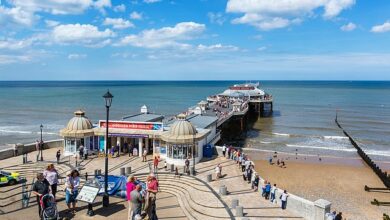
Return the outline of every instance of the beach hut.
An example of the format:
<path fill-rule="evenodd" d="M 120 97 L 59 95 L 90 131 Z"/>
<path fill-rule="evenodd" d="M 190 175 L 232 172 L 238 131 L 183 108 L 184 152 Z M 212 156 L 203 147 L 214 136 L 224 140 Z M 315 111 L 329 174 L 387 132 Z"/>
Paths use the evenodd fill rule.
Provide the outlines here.
<path fill-rule="evenodd" d="M 79 111 L 74 112 L 74 118 L 70 119 L 67 125 L 64 129 L 60 130 L 60 134 L 64 139 L 64 156 L 75 154 L 80 145 L 82 145 L 89 148 L 92 143 L 91 139 L 94 135 L 93 126 L 92 122 L 85 116 L 85 112 L 81 110 L 77 110 Z"/>

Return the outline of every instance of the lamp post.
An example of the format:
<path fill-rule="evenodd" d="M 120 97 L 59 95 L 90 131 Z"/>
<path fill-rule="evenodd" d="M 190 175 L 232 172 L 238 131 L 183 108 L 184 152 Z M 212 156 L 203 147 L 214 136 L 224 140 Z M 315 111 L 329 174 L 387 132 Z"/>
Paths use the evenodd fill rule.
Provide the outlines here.
<path fill-rule="evenodd" d="M 43 161 L 43 145 L 42 132 L 43 126 L 41 123 L 40 128 L 40 142 L 39 147 L 40 145 L 40 151 L 41 159 L 39 160 Z"/>
<path fill-rule="evenodd" d="M 192 154 L 193 160 L 192 175 L 195 176 L 195 171 L 196 173 L 195 168 L 195 133 L 193 136 L 193 149 L 192 147 L 193 151 Z"/>
<path fill-rule="evenodd" d="M 102 204 L 104 208 L 109 206 L 109 196 L 107 190 L 108 192 L 108 142 L 109 118 L 109 109 L 111 105 L 113 96 L 108 90 L 107 93 L 103 95 L 104 100 L 105 98 L 106 114 L 106 133 L 105 137 L 106 141 L 105 146 L 105 167 L 104 186 L 104 191 Z"/>

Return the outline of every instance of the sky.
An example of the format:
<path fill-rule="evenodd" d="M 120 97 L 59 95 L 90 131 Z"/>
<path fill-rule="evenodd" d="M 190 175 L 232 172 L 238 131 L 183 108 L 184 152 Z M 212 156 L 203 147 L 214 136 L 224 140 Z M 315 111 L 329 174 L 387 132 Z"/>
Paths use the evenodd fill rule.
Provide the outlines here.
<path fill-rule="evenodd" d="M 0 80 L 390 80 L 390 0 L 384 0 L 126 0 L 0 0 Z"/>

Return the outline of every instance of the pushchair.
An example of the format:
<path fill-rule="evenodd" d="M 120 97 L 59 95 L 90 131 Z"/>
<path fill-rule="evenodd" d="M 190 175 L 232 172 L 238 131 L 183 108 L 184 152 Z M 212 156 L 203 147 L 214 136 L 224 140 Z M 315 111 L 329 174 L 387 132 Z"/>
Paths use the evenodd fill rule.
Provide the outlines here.
<path fill-rule="evenodd" d="M 47 194 L 42 196 L 40 202 L 42 209 L 42 213 L 41 215 L 43 220 L 55 220 L 59 219 L 59 214 L 57 210 L 56 202 L 55 201 L 55 197 L 51 194 Z"/>

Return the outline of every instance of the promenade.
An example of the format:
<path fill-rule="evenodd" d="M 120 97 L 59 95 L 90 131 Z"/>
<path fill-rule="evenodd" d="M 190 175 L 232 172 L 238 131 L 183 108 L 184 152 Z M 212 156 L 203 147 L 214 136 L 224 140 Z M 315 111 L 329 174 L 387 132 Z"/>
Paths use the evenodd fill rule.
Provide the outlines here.
<path fill-rule="evenodd" d="M 183 175 L 179 178 L 168 172 L 162 167 L 164 163 L 160 161 L 158 177 L 160 184 L 160 191 L 157 198 L 157 213 L 160 219 L 200 219 L 237 219 L 235 209 L 230 208 L 232 199 L 239 199 L 239 205 L 244 207 L 244 216 L 250 219 L 303 219 L 287 210 L 281 210 L 279 206 L 272 204 L 262 198 L 259 192 L 253 192 L 248 184 L 243 181 L 241 172 L 233 161 L 219 157 L 211 160 L 197 164 L 196 168 L 198 172 L 196 177 Z M 64 199 L 63 185 L 61 180 L 58 196 L 58 208 L 61 217 L 66 217 L 70 219 L 127 219 L 127 202 L 122 199 L 113 197 L 110 198 L 110 207 L 104 209 L 101 205 L 101 197 L 97 197 L 94 206 L 95 216 L 91 217 L 86 215 L 87 208 L 85 203 L 79 201 L 76 215 L 67 214 Z M 21 208 L 21 189 L 20 184 L 15 186 L 6 186 L 0 188 L 2 200 L 0 208 L 1 214 L 0 219 L 38 219 L 35 199 L 32 195 L 28 208 Z M 1 160 L 0 167 L 8 171 L 17 171 L 27 178 L 27 183 L 30 183 L 37 172 L 41 172 L 46 165 L 55 161 L 55 153 L 57 149 L 44 150 L 44 162 L 35 162 L 36 151 L 29 154 L 29 163 L 22 165 L 22 156 Z M 120 168 L 130 166 L 137 177 L 143 180 L 149 172 L 148 163 L 142 162 L 140 158 L 123 155 L 117 158 L 109 158 L 109 174 L 119 175 Z M 92 174 L 95 169 L 104 169 L 104 159 L 93 156 L 81 162 L 80 167 L 82 185 L 84 181 L 85 172 Z M 74 158 L 66 157 L 56 167 L 62 176 L 66 171 L 73 169 L 75 164 Z M 217 164 L 221 164 L 223 178 L 215 181 L 214 169 Z M 228 190 L 227 196 L 221 196 L 217 193 L 221 185 L 225 185 Z M 213 181 L 209 183 L 206 178 L 208 174 L 213 174 Z M 147 158 L 151 161 L 151 155 Z"/>

